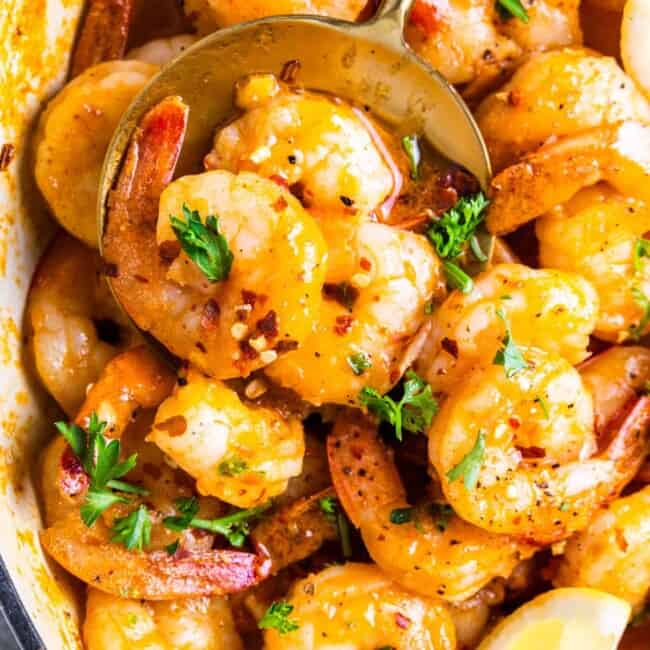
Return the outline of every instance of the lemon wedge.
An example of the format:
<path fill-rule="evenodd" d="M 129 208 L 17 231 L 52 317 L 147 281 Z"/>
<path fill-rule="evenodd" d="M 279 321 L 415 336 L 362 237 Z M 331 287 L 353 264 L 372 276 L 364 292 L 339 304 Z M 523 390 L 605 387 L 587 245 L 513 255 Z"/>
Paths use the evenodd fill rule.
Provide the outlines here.
<path fill-rule="evenodd" d="M 600 591 L 583 588 L 560 588 L 544 593 L 521 607 L 501 622 L 481 643 L 478 650 L 575 650 L 579 649 L 600 650 L 615 650 L 627 624 L 630 614 L 630 605 L 625 601 Z"/>
<path fill-rule="evenodd" d="M 648 38 L 650 31 L 650 2 L 646 0 L 627 0 L 624 7 L 621 35 L 621 54 L 625 71 L 631 76 L 648 98 L 650 98 L 650 42 Z"/>

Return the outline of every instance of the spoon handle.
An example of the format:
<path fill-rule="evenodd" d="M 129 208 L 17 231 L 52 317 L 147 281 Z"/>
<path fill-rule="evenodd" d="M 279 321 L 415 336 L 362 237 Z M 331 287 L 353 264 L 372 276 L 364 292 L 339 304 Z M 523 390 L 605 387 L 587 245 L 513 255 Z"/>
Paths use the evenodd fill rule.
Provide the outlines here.
<path fill-rule="evenodd" d="M 385 43 L 389 42 L 394 47 L 401 49 L 405 47 L 403 36 L 407 16 L 410 10 L 413 0 L 384 0 L 376 13 L 374 20 L 364 25 L 367 35 L 372 37 Z"/>

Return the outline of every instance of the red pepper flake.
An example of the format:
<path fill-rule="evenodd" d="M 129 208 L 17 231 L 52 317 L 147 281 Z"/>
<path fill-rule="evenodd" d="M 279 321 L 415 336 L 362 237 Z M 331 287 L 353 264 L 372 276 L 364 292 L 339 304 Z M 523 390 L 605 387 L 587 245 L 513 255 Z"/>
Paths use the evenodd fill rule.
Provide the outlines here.
<path fill-rule="evenodd" d="M 430 36 L 435 34 L 439 29 L 443 22 L 437 7 L 424 0 L 416 0 L 410 13 L 409 22 L 413 25 L 419 28 L 426 34 Z"/>
<path fill-rule="evenodd" d="M 370 271 L 372 267 L 371 261 L 364 257 L 361 257 L 359 263 L 361 268 L 365 271 Z"/>
<path fill-rule="evenodd" d="M 398 612 L 395 615 L 395 621 L 398 627 L 402 629 L 407 629 L 411 624 L 411 620 L 402 614 Z"/>
<path fill-rule="evenodd" d="M 284 188 L 288 188 L 289 187 L 288 180 L 283 176 L 278 174 L 274 174 L 269 177 L 269 180 L 271 180 L 280 186 Z"/>
<path fill-rule="evenodd" d="M 258 331 L 268 338 L 278 337 L 278 321 L 277 314 L 274 310 L 270 310 L 263 318 L 257 321 L 256 326 Z"/>
<path fill-rule="evenodd" d="M 519 420 L 513 417 L 510 417 L 508 421 L 510 426 L 514 429 L 518 429 L 519 428 L 521 424 Z"/>
<path fill-rule="evenodd" d="M 289 190 L 294 197 L 296 197 L 305 208 L 310 208 L 313 202 L 313 198 L 312 194 L 306 187 L 302 181 L 298 181 L 289 186 Z"/>
<path fill-rule="evenodd" d="M 458 359 L 459 354 L 459 350 L 457 341 L 446 337 L 442 339 L 441 344 L 442 349 L 449 353 L 453 358 Z"/>
<path fill-rule="evenodd" d="M 511 90 L 508 94 L 508 102 L 510 106 L 516 107 L 520 105 L 522 101 L 523 97 L 521 92 L 517 90 Z"/>
<path fill-rule="evenodd" d="M 241 294 L 243 303 L 252 307 L 254 307 L 258 299 L 258 295 L 254 292 L 247 290 L 242 290 Z"/>
<path fill-rule="evenodd" d="M 169 240 L 162 242 L 159 246 L 159 255 L 164 263 L 169 264 L 175 260 L 179 256 L 181 249 L 180 242 L 176 241 Z"/>
<path fill-rule="evenodd" d="M 399 369 L 393 369 L 390 373 L 389 378 L 390 382 L 394 384 L 398 381 L 401 375 Z"/>
<path fill-rule="evenodd" d="M 285 210 L 288 206 L 288 202 L 284 196 L 280 196 L 274 203 L 272 206 L 275 211 L 277 212 L 281 212 Z"/>
<path fill-rule="evenodd" d="M 437 183 L 440 188 L 454 191 L 454 199 L 457 200 L 458 196 L 465 196 L 477 193 L 481 188 L 476 178 L 469 172 L 457 164 L 451 164 L 448 168 L 445 173 L 440 176 Z"/>
<path fill-rule="evenodd" d="M 248 360 L 252 360 L 256 359 L 259 355 L 258 351 L 253 348 L 248 341 L 239 341 L 239 347 L 242 354 L 243 359 Z"/>
<path fill-rule="evenodd" d="M 294 84 L 296 81 L 299 73 L 301 69 L 301 64 L 299 60 L 295 59 L 288 61 L 284 64 L 280 74 L 280 80 L 286 83 L 290 84 Z"/>
<path fill-rule="evenodd" d="M 15 156 L 15 146 L 10 143 L 4 143 L 0 149 L 0 172 L 6 171 L 9 166 L 13 160 Z"/>
<path fill-rule="evenodd" d="M 205 354 L 207 351 L 203 343 L 199 341 L 195 343 L 195 347 Z"/>
<path fill-rule="evenodd" d="M 64 493 L 70 496 L 76 496 L 85 490 L 89 484 L 89 478 L 84 469 L 81 463 L 69 446 L 67 446 L 62 455 L 60 460 L 62 473 L 60 485 Z"/>
<path fill-rule="evenodd" d="M 145 277 L 139 274 L 134 274 L 134 276 L 133 276 L 135 280 L 143 284 L 148 284 L 149 282 L 148 278 Z"/>
<path fill-rule="evenodd" d="M 220 307 L 217 301 L 213 299 L 210 299 L 205 303 L 201 317 L 200 324 L 203 329 L 214 329 L 218 323 L 220 315 Z"/>
<path fill-rule="evenodd" d="M 521 454 L 523 458 L 543 458 L 547 455 L 545 449 L 536 446 L 524 447 L 517 446 L 516 447 Z"/>
<path fill-rule="evenodd" d="M 334 329 L 335 333 L 340 336 L 344 335 L 351 329 L 354 318 L 348 315 L 343 315 L 336 318 L 336 323 Z"/>
<path fill-rule="evenodd" d="M 161 422 L 155 424 L 154 428 L 158 430 L 164 431 L 169 434 L 170 437 L 177 437 L 183 435 L 187 429 L 187 422 L 184 416 L 180 415 L 177 415 Z"/>
<path fill-rule="evenodd" d="M 289 340 L 282 340 L 277 343 L 275 347 L 275 352 L 282 353 L 292 351 L 298 349 L 299 345 L 297 341 L 288 339 Z"/>

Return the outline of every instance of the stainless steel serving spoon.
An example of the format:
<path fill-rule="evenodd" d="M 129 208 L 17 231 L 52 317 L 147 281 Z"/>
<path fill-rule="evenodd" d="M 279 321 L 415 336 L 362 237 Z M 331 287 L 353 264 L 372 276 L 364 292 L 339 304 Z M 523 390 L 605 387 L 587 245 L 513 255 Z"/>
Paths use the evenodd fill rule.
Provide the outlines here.
<path fill-rule="evenodd" d="M 443 156 L 472 172 L 485 190 L 491 175 L 489 156 L 479 130 L 469 110 L 455 89 L 440 75 L 408 48 L 403 37 L 405 23 L 413 0 L 385 0 L 371 21 L 361 24 L 315 16 L 277 16 L 238 25 L 212 33 L 188 49 L 161 71 L 137 97 L 120 122 L 107 154 L 101 179 L 98 212 L 100 251 L 108 212 L 108 197 L 117 177 L 129 143 L 139 121 L 148 110 L 170 95 L 180 96 L 189 109 L 189 121 L 176 175 L 201 172 L 203 158 L 210 149 L 216 127 L 231 118 L 235 110 L 233 103 L 235 82 L 252 73 L 280 73 L 289 62 L 299 62 L 299 85 L 311 90 L 322 91 L 370 108 L 373 114 L 398 128 L 403 133 L 416 133 L 425 138 Z"/>

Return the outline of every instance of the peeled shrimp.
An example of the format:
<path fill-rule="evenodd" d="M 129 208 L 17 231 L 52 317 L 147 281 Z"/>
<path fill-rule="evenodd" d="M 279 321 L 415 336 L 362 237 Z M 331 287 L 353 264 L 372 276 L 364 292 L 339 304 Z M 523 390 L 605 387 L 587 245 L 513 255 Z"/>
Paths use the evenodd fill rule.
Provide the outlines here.
<path fill-rule="evenodd" d="M 340 416 L 327 442 L 333 482 L 342 505 L 353 524 L 359 528 L 366 548 L 377 565 L 401 586 L 421 595 L 459 602 L 471 597 L 496 576 L 508 576 L 520 560 L 533 554 L 535 547 L 503 535 L 494 534 L 468 523 L 450 511 L 440 516 L 436 504 L 430 509 L 423 507 L 411 522 L 392 523 L 391 514 L 394 510 L 408 508 L 405 491 L 391 455 L 379 438 L 375 426 L 358 415 Z"/>
<path fill-rule="evenodd" d="M 571 199 L 581 189 L 602 182 L 608 183 L 624 196 L 636 198 L 650 203 L 650 185 L 647 181 L 650 174 L 650 125 L 632 121 L 625 121 L 617 124 L 589 130 L 574 136 L 563 138 L 556 143 L 545 146 L 494 177 L 491 184 L 492 203 L 489 208 L 486 222 L 489 230 L 495 234 L 503 234 L 511 231 Z"/>
<path fill-rule="evenodd" d="M 582 42 L 582 35 L 579 27 L 578 1 L 546 0 L 533 3 L 523 2 L 529 16 L 529 23 L 524 23 L 518 19 L 502 20 L 493 2 L 485 0 L 415 0 L 406 31 L 406 39 L 416 52 L 454 84 L 472 84 L 480 88 L 492 86 L 505 71 L 515 66 L 522 57 L 529 53 Z"/>
<path fill-rule="evenodd" d="M 222 170 L 178 179 L 163 192 L 172 175 L 184 134 L 187 111 L 178 98 L 168 98 L 148 112 L 132 143 L 116 189 L 112 194 L 104 243 L 104 257 L 118 268 L 111 283 L 122 304 L 140 327 L 152 333 L 173 352 L 219 379 L 243 376 L 274 361 L 281 353 L 301 343 L 307 337 L 322 301 L 320 293 L 325 273 L 326 248 L 317 226 L 292 195 L 278 185 L 248 172 L 237 176 Z M 212 285 L 181 249 L 170 227 L 170 215 L 181 217 L 184 203 L 201 214 L 203 219 L 215 214 L 220 216 L 219 226 L 234 257 L 229 277 Z M 153 228 L 158 221 L 157 241 Z"/>
<path fill-rule="evenodd" d="M 500 264 L 475 278 L 473 291 L 466 295 L 459 292 L 453 292 L 433 314 L 431 332 L 416 363 L 416 369 L 431 385 L 435 392 L 451 393 L 455 384 L 465 382 L 474 369 L 490 364 L 501 345 L 505 331 L 503 321 L 496 313 L 501 310 L 511 327 L 514 340 L 521 345 L 529 345 L 561 355 L 573 364 L 580 362 L 588 356 L 589 335 L 593 330 L 598 312 L 598 301 L 594 290 L 590 284 L 578 275 L 549 270 L 537 270 L 514 264 Z"/>
<path fill-rule="evenodd" d="M 536 231 L 539 242 L 539 259 L 542 266 L 580 274 L 591 282 L 598 294 L 600 309 L 594 333 L 599 338 L 619 343 L 633 335 L 640 336 L 635 331 L 645 311 L 635 299 L 635 291 L 639 290 L 645 295 L 650 295 L 650 264 L 647 258 L 641 257 L 635 262 L 634 250 L 638 240 L 650 229 L 650 208 L 643 202 L 622 196 L 606 185 L 597 185 L 580 191 L 568 201 L 537 220 Z"/>
<path fill-rule="evenodd" d="M 228 601 L 224 597 L 200 598 L 163 602 L 150 602 L 120 598 L 91 588 L 88 592 L 85 621 L 83 627 L 85 650 L 241 650 L 243 646 L 235 625 Z"/>
<path fill-rule="evenodd" d="M 389 166 L 388 155 L 378 138 L 373 138 L 365 116 L 344 103 L 308 92 L 294 92 L 279 84 L 272 75 L 255 75 L 239 83 L 236 98 L 237 106 L 245 111 L 244 115 L 217 132 L 212 152 L 206 158 L 206 167 L 227 169 L 233 172 L 249 170 L 282 183 L 299 195 L 304 206 L 327 220 L 338 214 L 348 222 L 355 217 L 365 217 L 389 198 L 396 184 L 401 184 L 401 177 L 394 178 L 394 165 Z"/>
<path fill-rule="evenodd" d="M 521 349 L 528 366 L 509 377 L 502 366 L 490 365 L 483 371 L 472 374 L 449 395 L 435 419 L 429 434 L 429 456 L 440 478 L 445 496 L 456 512 L 466 520 L 489 531 L 509 534 L 540 543 L 550 543 L 564 538 L 586 526 L 592 514 L 601 506 L 614 499 L 633 477 L 642 462 L 650 425 L 650 399 L 642 398 L 601 436 L 596 435 L 592 398 L 576 370 L 560 357 L 531 348 Z M 475 481 L 449 476 L 474 449 Z"/>
<path fill-rule="evenodd" d="M 342 566 L 335 566 L 309 576 L 294 585 L 288 602 L 294 608 L 288 618 L 299 626 L 296 630 L 280 635 L 274 628 L 265 632 L 265 649 L 270 650 L 310 650 L 338 648 L 349 650 L 374 650 L 381 647 L 391 647 L 397 650 L 452 650 L 455 646 L 454 627 L 446 608 L 434 600 L 412 594 L 397 586 L 376 567 L 372 565 L 349 563 Z"/>
<path fill-rule="evenodd" d="M 580 131 L 626 120 L 650 121 L 650 105 L 629 77 L 624 73 L 615 60 L 585 49 L 567 48 L 537 55 L 521 65 L 509 81 L 483 101 L 477 110 L 476 118 L 490 152 L 494 170 L 500 171 L 545 144 L 547 140 L 576 134 Z"/>
<path fill-rule="evenodd" d="M 412 353 L 411 345 L 418 342 L 417 332 L 425 320 L 424 306 L 433 294 L 442 295 L 443 287 L 439 264 L 429 244 L 423 236 L 375 223 L 365 223 L 358 228 L 348 246 L 340 245 L 332 251 L 324 300 L 315 332 L 295 351 L 289 353 L 264 370 L 277 382 L 296 391 L 302 398 L 314 404 L 332 402 L 341 404 L 354 403 L 360 390 L 368 384 L 385 394 L 404 372 L 405 359 Z M 357 359 L 365 360 L 364 367 L 354 366 Z"/>
<path fill-rule="evenodd" d="M 595 515 L 587 528 L 576 535 L 568 541 L 553 582 L 557 587 L 572 586 L 598 589 L 617 596 L 629 602 L 636 613 L 643 607 L 650 589 L 650 547 L 647 542 L 650 537 L 650 486 L 636 493 L 616 500 Z"/>
<path fill-rule="evenodd" d="M 242 403 L 235 392 L 220 382 L 206 378 L 196 373 L 191 373 L 186 384 L 160 405 L 149 438 L 195 479 L 200 493 L 215 496 L 226 502 L 245 508 L 260 504 L 284 491 L 290 478 L 301 473 L 304 450 L 303 427 L 297 418 L 284 419 L 274 410 Z"/>
<path fill-rule="evenodd" d="M 88 385 L 95 381 L 106 364 L 112 357 L 137 341 L 137 335 L 113 300 L 102 274 L 102 262 L 98 255 L 67 235 L 63 234 L 57 236 L 45 253 L 35 273 L 29 295 L 27 309 L 29 342 L 38 375 L 46 388 L 68 415 L 76 413 L 85 397 Z"/>

